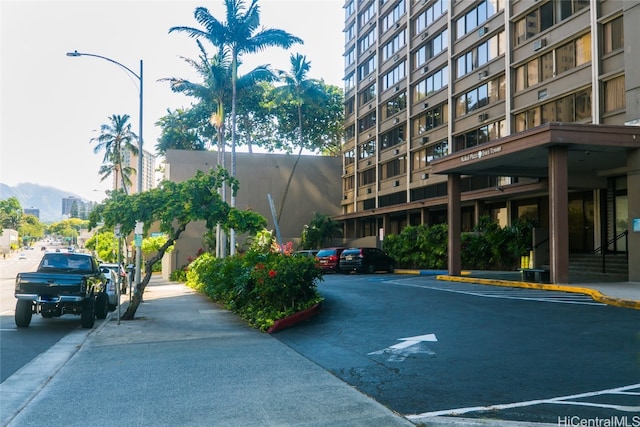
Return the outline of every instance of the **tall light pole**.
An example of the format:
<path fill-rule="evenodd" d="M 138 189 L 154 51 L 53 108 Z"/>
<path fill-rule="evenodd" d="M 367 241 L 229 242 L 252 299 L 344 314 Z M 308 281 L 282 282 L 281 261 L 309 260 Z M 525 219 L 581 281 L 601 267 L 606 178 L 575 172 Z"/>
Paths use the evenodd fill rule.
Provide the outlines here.
<path fill-rule="evenodd" d="M 138 146 L 139 150 L 137 164 L 137 191 L 141 193 L 143 180 L 142 178 L 143 172 L 143 61 L 141 58 L 140 62 L 139 75 L 128 67 L 119 62 L 107 57 L 95 54 L 78 52 L 76 49 L 72 52 L 67 52 L 66 55 L 70 57 L 75 57 L 86 56 L 98 58 L 108 61 L 120 67 L 138 79 L 139 83 L 139 123 Z M 140 283 L 141 275 L 141 247 L 136 245 L 135 279 L 136 283 Z"/>

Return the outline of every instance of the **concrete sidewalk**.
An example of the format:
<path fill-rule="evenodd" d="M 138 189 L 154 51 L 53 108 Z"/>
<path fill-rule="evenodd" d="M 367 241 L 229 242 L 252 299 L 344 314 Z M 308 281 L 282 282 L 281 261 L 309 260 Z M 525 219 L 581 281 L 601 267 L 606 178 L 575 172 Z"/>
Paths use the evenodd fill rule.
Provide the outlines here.
<path fill-rule="evenodd" d="M 183 285 L 167 282 L 155 276 L 146 290 L 135 320 L 117 323 L 115 313 L 91 331 L 81 330 L 70 334 L 69 342 L 62 343 L 63 352 L 71 353 L 72 357 L 56 356 L 45 353 L 0 385 L 2 425 L 17 426 L 283 426 L 409 426 L 413 424 L 334 376 L 269 335 L 250 328 L 237 316 Z M 41 375 L 39 382 L 32 377 Z"/>
<path fill-rule="evenodd" d="M 237 316 L 183 285 L 165 281 L 154 275 L 147 289 L 134 321 L 116 321 L 116 312 L 90 330 L 78 328 L 0 385 L 0 426 L 7 426 L 203 426 L 410 426 L 414 424 L 365 395 L 291 349 L 272 336 L 253 329 Z M 638 284 L 596 284 L 587 289 L 640 307 Z M 434 417 L 421 426 L 545 426 L 545 424 L 502 422 L 495 420 Z M 467 278 L 475 283 L 498 284 L 498 279 Z M 529 287 L 537 284 L 507 282 L 499 285 Z M 546 285 L 549 290 L 567 290 L 553 285 Z M 442 272 L 424 272 L 414 273 L 434 275 Z"/>

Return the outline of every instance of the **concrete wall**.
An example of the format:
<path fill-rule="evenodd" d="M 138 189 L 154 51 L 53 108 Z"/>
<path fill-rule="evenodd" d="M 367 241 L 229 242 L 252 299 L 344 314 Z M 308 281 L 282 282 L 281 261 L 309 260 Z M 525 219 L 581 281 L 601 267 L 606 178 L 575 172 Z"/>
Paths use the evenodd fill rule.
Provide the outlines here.
<path fill-rule="evenodd" d="M 302 155 L 299 161 L 287 197 L 279 225 L 283 241 L 298 242 L 304 226 L 310 222 L 314 212 L 333 216 L 340 213 L 342 161 L 340 157 L 312 156 Z M 271 194 L 276 210 L 279 209 L 287 181 L 296 159 L 297 155 L 236 153 L 237 163 L 237 177 L 240 183 L 240 189 L 237 195 L 236 207 L 240 209 L 251 209 L 263 215 L 268 220 L 268 229 L 274 230 L 274 223 L 266 194 Z M 180 182 L 190 178 L 199 170 L 206 171 L 217 164 L 217 151 L 205 151 L 168 150 L 166 154 L 165 178 L 171 181 Z M 163 262 L 163 275 L 187 263 L 188 258 L 195 255 L 199 248 L 204 248 L 202 235 L 206 231 L 203 222 L 190 225 L 180 238 L 173 253 L 166 256 Z M 226 168 L 230 171 L 230 154 L 226 153 Z M 238 236 L 238 244 L 242 244 L 245 240 L 243 236 Z"/>

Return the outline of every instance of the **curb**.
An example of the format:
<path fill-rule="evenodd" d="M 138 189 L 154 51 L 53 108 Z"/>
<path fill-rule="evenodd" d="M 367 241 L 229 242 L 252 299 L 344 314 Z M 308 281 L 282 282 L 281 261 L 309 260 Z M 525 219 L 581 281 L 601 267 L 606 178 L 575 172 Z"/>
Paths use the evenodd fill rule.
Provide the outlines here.
<path fill-rule="evenodd" d="M 640 310 L 640 301 L 622 299 L 608 296 L 603 294 L 599 291 L 589 288 L 574 286 L 551 284 L 544 284 L 528 282 L 491 279 L 473 278 L 444 275 L 436 275 L 437 280 L 457 282 L 474 283 L 489 285 L 508 287 L 513 287 L 553 291 L 560 291 L 570 293 L 577 293 L 591 296 L 594 300 L 609 305 Z"/>
<path fill-rule="evenodd" d="M 318 303 L 305 310 L 295 313 L 289 316 L 275 321 L 274 323 L 266 332 L 270 334 L 279 331 L 311 317 L 315 315 L 320 309 L 322 303 Z"/>

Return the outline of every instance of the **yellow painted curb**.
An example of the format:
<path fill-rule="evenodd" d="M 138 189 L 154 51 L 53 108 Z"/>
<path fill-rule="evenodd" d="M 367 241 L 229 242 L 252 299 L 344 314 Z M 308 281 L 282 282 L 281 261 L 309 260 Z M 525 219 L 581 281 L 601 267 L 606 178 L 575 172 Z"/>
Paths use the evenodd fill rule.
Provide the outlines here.
<path fill-rule="evenodd" d="M 437 275 L 435 279 L 446 281 L 472 283 L 509 287 L 514 287 L 545 290 L 552 291 L 558 291 L 583 294 L 591 296 L 593 300 L 609 305 L 622 307 L 640 310 L 640 301 L 622 299 L 608 296 L 601 293 L 600 291 L 589 288 L 574 286 L 551 284 L 546 284 L 518 281 L 514 281 L 491 279 L 474 278 L 466 277 L 443 275 Z"/>

